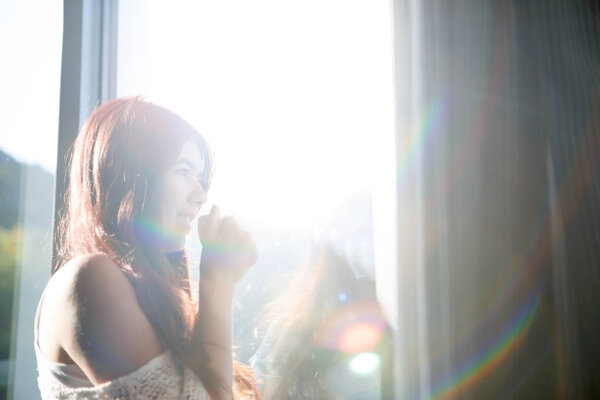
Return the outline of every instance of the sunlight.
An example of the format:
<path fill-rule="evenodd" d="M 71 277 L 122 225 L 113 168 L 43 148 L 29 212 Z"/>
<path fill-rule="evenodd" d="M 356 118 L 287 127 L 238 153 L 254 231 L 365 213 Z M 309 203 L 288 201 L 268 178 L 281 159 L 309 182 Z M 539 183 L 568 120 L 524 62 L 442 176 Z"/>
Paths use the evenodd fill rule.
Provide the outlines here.
<path fill-rule="evenodd" d="M 374 353 L 366 352 L 368 353 L 361 353 L 355 356 L 350 363 L 350 369 L 354 372 L 358 374 L 365 375 L 374 372 L 380 363 L 380 359 L 378 355 Z"/>
<path fill-rule="evenodd" d="M 297 3 L 264 0 L 250 3 L 245 1 L 201 2 L 174 1 L 166 2 L 149 0 L 147 12 L 147 47 L 138 51 L 146 56 L 147 81 L 142 91 L 150 98 L 177 111 L 200 129 L 210 142 L 216 155 L 217 167 L 210 199 L 229 213 L 270 224 L 309 227 L 349 193 L 372 190 L 377 143 L 385 135 L 392 135 L 392 67 L 391 24 L 388 1 L 309 1 Z"/>

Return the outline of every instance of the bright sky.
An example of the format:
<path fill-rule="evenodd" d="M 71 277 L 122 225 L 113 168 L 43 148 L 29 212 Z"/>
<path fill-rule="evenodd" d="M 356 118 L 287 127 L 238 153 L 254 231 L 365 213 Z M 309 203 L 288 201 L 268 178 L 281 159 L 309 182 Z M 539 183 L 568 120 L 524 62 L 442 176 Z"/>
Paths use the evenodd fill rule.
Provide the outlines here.
<path fill-rule="evenodd" d="M 171 1 L 149 0 L 145 2 L 121 2 L 118 95 L 143 94 L 181 114 L 202 131 L 212 145 L 217 159 L 217 171 L 210 198 L 228 211 L 250 219 L 294 225 L 310 225 L 349 193 L 370 188 L 377 177 L 377 148 L 393 133 L 391 20 L 389 0 L 305 0 L 300 2 L 275 0 Z M 0 0 L 0 53 L 3 60 L 0 64 L 0 108 L 3 112 L 0 148 L 21 161 L 40 164 L 47 170 L 55 171 L 62 32 L 62 1 L 29 0 L 24 2 Z"/>
<path fill-rule="evenodd" d="M 62 34 L 63 2 L 58 0 L 32 0 L 22 1 L 0 0 L 0 108 L 1 112 L 0 133 L 0 149 L 22 162 L 40 165 L 48 171 L 54 172 L 56 167 L 56 148 L 58 128 L 58 109 L 60 90 L 60 74 Z"/>
<path fill-rule="evenodd" d="M 386 136 L 392 136 L 393 111 L 391 21 L 389 0 L 306 0 L 298 2 L 276 0 L 171 1 L 150 0 L 146 10 L 135 9 L 119 28 L 124 45 L 118 53 L 121 58 L 118 87 L 121 95 L 143 93 L 181 114 L 201 130 L 213 146 L 217 160 L 215 183 L 209 197 L 232 213 L 265 222 L 295 225 L 310 225 L 351 192 L 370 189 L 377 176 L 376 149 Z M 148 42 L 143 42 L 142 31 L 147 31 Z"/>

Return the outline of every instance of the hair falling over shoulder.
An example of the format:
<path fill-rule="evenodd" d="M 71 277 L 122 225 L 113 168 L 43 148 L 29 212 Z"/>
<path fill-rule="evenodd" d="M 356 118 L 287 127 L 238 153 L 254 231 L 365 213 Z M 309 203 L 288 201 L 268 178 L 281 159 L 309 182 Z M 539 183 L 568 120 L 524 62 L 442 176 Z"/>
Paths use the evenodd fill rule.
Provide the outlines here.
<path fill-rule="evenodd" d="M 56 233 L 56 258 L 52 273 L 76 256 L 87 254 L 103 254 L 111 258 L 122 270 L 132 283 L 138 302 L 163 344 L 182 360 L 187 360 L 186 348 L 197 311 L 197 302 L 191 292 L 188 262 L 184 251 L 166 254 L 156 250 L 152 237 L 144 232 L 143 213 L 147 197 L 156 183 L 157 176 L 175 157 L 184 143 L 191 140 L 195 142 L 202 153 L 204 164 L 202 183 L 207 190 L 210 185 L 214 161 L 209 146 L 199 132 L 177 114 L 139 97 L 112 100 L 98 107 L 90 116 L 81 129 L 72 148 L 69 161 L 68 186 Z M 236 388 L 240 398 L 261 398 L 250 367 L 235 363 Z M 215 393 L 221 383 L 204 367 L 193 369 L 210 393 Z"/>

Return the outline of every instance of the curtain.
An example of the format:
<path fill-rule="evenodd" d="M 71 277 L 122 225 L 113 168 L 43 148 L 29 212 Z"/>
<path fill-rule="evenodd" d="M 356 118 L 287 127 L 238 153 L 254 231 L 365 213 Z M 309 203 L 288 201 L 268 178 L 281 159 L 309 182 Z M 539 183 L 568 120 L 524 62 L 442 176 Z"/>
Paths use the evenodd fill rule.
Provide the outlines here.
<path fill-rule="evenodd" d="M 600 296 L 600 115 L 600 9 L 594 2 L 546 0 L 518 1 L 394 1 L 395 38 L 398 277 L 398 306 L 395 315 L 395 398 L 600 398 Z"/>

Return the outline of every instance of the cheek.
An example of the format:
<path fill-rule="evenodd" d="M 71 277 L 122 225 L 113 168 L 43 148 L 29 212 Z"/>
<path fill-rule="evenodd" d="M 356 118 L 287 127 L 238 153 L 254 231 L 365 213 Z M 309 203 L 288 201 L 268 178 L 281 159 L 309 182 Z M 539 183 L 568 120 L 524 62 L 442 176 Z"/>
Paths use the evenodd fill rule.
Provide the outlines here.
<path fill-rule="evenodd" d="M 162 214 L 169 217 L 173 216 L 182 202 L 185 201 L 185 185 L 181 182 L 177 182 L 177 180 L 171 180 L 162 185 L 162 193 L 160 193 Z"/>

